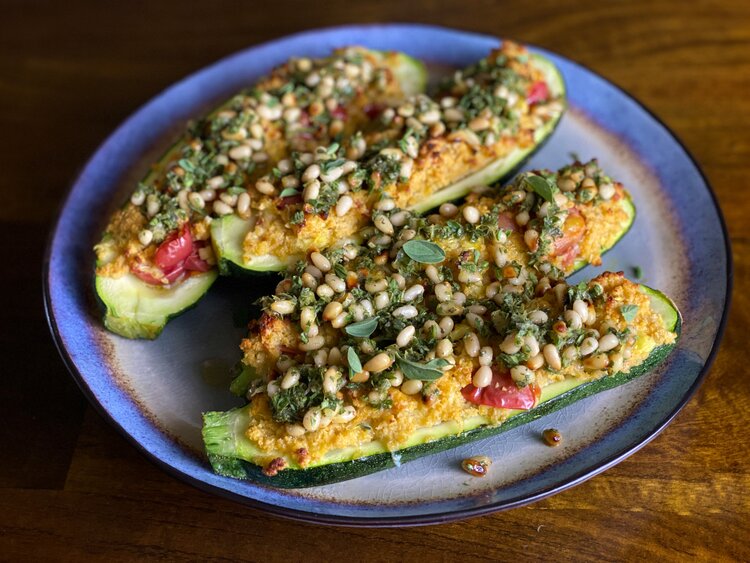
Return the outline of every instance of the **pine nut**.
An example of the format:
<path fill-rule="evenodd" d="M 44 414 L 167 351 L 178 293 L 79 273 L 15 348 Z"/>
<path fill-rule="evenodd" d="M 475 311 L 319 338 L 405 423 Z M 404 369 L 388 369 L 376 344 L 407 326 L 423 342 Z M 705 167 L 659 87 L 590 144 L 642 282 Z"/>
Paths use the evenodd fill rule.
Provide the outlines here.
<path fill-rule="evenodd" d="M 455 204 L 451 203 L 444 203 L 440 205 L 439 210 L 440 215 L 447 218 L 453 218 L 458 214 L 459 210 Z"/>
<path fill-rule="evenodd" d="M 463 217 L 467 222 L 471 224 L 475 224 L 479 222 L 480 218 L 480 212 L 476 207 L 472 206 L 467 206 L 463 208 L 462 213 Z"/>
<path fill-rule="evenodd" d="M 535 370 L 540 368 L 544 365 L 545 359 L 544 361 L 544 356 L 541 352 L 527 359 L 526 366 L 530 369 Z"/>
<path fill-rule="evenodd" d="M 279 314 L 286 315 L 290 314 L 294 311 L 296 306 L 294 302 L 290 300 L 279 300 L 273 302 L 270 307 L 273 311 Z"/>
<path fill-rule="evenodd" d="M 306 184 L 303 193 L 303 199 L 306 201 L 316 200 L 319 197 L 321 184 L 318 180 L 312 180 Z"/>
<path fill-rule="evenodd" d="M 548 319 L 548 315 L 543 311 L 539 310 L 534 310 L 536 311 L 531 311 L 528 315 L 529 320 L 535 324 L 540 325 L 545 323 Z"/>
<path fill-rule="evenodd" d="M 518 384 L 528 385 L 534 382 L 535 378 L 534 372 L 527 367 L 523 365 L 518 365 L 511 368 L 510 373 L 512 380 Z"/>
<path fill-rule="evenodd" d="M 452 331 L 454 327 L 454 322 L 452 318 L 448 316 L 444 316 L 439 322 L 438 327 L 443 338 L 447 337 Z"/>
<path fill-rule="evenodd" d="M 356 411 L 355 407 L 351 405 L 348 405 L 343 408 L 341 412 L 333 418 L 333 423 L 345 423 L 349 422 L 356 417 Z"/>
<path fill-rule="evenodd" d="M 331 299 L 335 293 L 333 289 L 327 284 L 323 283 L 318 286 L 316 290 L 316 294 L 320 297 L 324 299 Z"/>
<path fill-rule="evenodd" d="M 611 183 L 602 184 L 599 188 L 599 193 L 600 197 L 604 200 L 609 200 L 615 195 L 616 191 L 615 187 Z"/>
<path fill-rule="evenodd" d="M 424 287 L 419 284 L 415 284 L 406 290 L 403 295 L 403 300 L 407 302 L 411 301 L 416 299 L 424 293 Z"/>
<path fill-rule="evenodd" d="M 345 326 L 349 321 L 349 316 L 347 312 L 342 312 L 330 321 L 332 327 L 337 329 Z"/>
<path fill-rule="evenodd" d="M 314 265 L 322 272 L 327 272 L 331 270 L 331 264 L 329 260 L 319 252 L 314 252 L 309 256 Z"/>
<path fill-rule="evenodd" d="M 377 280 L 368 280 L 365 284 L 365 288 L 367 292 L 374 294 L 386 290 L 388 286 L 388 281 L 382 278 Z"/>
<path fill-rule="evenodd" d="M 396 339 L 397 345 L 401 348 L 408 346 L 415 334 L 416 330 L 413 325 L 409 325 L 400 331 Z"/>
<path fill-rule="evenodd" d="M 548 344 L 543 347 L 543 352 L 544 358 L 548 365 L 554 370 L 560 370 L 562 366 L 561 360 L 558 349 L 552 344 Z"/>
<path fill-rule="evenodd" d="M 440 283 L 440 277 L 437 268 L 433 265 L 428 265 L 425 269 L 425 273 L 429 280 L 434 284 Z"/>
<path fill-rule="evenodd" d="M 471 357 L 478 357 L 480 350 L 480 343 L 478 338 L 476 334 L 472 332 L 465 335 L 463 340 L 464 344 L 464 348 L 467 354 Z"/>
<path fill-rule="evenodd" d="M 539 235 L 538 231 L 532 229 L 528 229 L 524 234 L 524 241 L 529 249 L 536 250 L 538 243 Z"/>
<path fill-rule="evenodd" d="M 270 398 L 277 394 L 279 390 L 279 385 L 277 380 L 269 381 L 266 385 L 266 392 L 269 397 Z"/>
<path fill-rule="evenodd" d="M 491 346 L 485 346 L 480 349 L 479 354 L 479 364 L 482 366 L 487 366 L 491 365 L 493 358 L 494 354 L 493 350 Z"/>
<path fill-rule="evenodd" d="M 347 214 L 351 209 L 353 205 L 353 200 L 349 195 L 345 195 L 338 199 L 335 209 L 337 216 L 341 217 Z"/>
<path fill-rule="evenodd" d="M 228 156 L 234 160 L 242 160 L 250 158 L 252 151 L 250 147 L 246 145 L 241 145 L 231 148 L 228 153 Z"/>
<path fill-rule="evenodd" d="M 287 434 L 293 437 L 301 437 L 306 433 L 306 429 L 302 425 L 296 424 L 286 424 L 285 429 Z"/>
<path fill-rule="evenodd" d="M 391 224 L 395 227 L 401 227 L 406 224 L 411 214 L 407 211 L 400 211 L 393 214 L 390 218 Z"/>
<path fill-rule="evenodd" d="M 520 226 L 524 226 L 529 223 L 530 217 L 528 212 L 524 210 L 519 213 L 515 216 L 515 220 L 518 225 Z"/>
<path fill-rule="evenodd" d="M 616 335 L 611 333 L 607 333 L 599 339 L 599 352 L 607 352 L 614 349 L 620 344 L 619 340 Z"/>
<path fill-rule="evenodd" d="M 583 323 L 581 318 L 578 313 L 573 310 L 566 310 L 564 314 L 564 319 L 569 328 L 573 330 L 577 330 L 581 328 Z"/>
<path fill-rule="evenodd" d="M 143 204 L 146 198 L 146 194 L 142 191 L 136 191 L 131 197 L 131 203 L 135 206 L 139 207 Z"/>
<path fill-rule="evenodd" d="M 389 198 L 384 198 L 377 202 L 374 206 L 375 209 L 379 211 L 389 211 L 395 208 L 395 203 L 393 199 Z"/>
<path fill-rule="evenodd" d="M 592 337 L 585 337 L 580 346 L 580 352 L 581 356 L 588 356 L 598 349 L 599 344 L 596 338 Z"/>
<path fill-rule="evenodd" d="M 375 217 L 373 222 L 376 228 L 387 235 L 391 235 L 395 232 L 392 224 L 388 218 L 384 215 L 379 215 Z"/>
<path fill-rule="evenodd" d="M 316 367 L 324 367 L 327 363 L 328 353 L 325 348 L 321 348 L 314 353 L 313 358 L 313 362 Z M 314 324 L 312 328 L 315 328 L 315 332 L 317 333 L 317 326 Z"/>
<path fill-rule="evenodd" d="M 603 369 L 609 366 L 609 359 L 605 353 L 598 353 L 584 360 L 583 364 L 586 369 L 596 370 Z"/>
<path fill-rule="evenodd" d="M 146 229 L 140 231 L 138 237 L 140 242 L 144 247 L 149 245 L 153 239 L 153 231 Z"/>
<path fill-rule="evenodd" d="M 529 334 L 524 337 L 524 345 L 528 348 L 530 356 L 535 356 L 540 353 L 540 348 L 537 340 L 534 335 Z"/>
<path fill-rule="evenodd" d="M 578 314 L 580 318 L 582 323 L 586 323 L 588 318 L 588 304 L 580 299 L 576 299 L 573 304 L 572 309 Z"/>
<path fill-rule="evenodd" d="M 475 387 L 479 388 L 483 388 L 487 387 L 491 384 L 493 375 L 490 366 L 480 366 L 474 374 L 472 378 L 472 383 Z"/>
<path fill-rule="evenodd" d="M 455 316 L 460 315 L 465 311 L 462 305 L 458 304 L 455 300 L 445 302 L 437 304 L 436 310 L 437 314 L 441 316 Z"/>
<path fill-rule="evenodd" d="M 451 285 L 447 282 L 437 284 L 434 288 L 435 295 L 439 302 L 446 302 L 450 301 L 453 297 L 453 293 Z"/>
<path fill-rule="evenodd" d="M 244 192 L 238 196 L 237 205 L 237 210 L 240 215 L 245 215 L 249 210 L 251 199 L 248 193 Z"/>
<path fill-rule="evenodd" d="M 390 299 L 389 294 L 385 291 L 383 291 L 378 293 L 375 297 L 375 308 L 379 310 L 385 309 L 390 303 Z"/>
<path fill-rule="evenodd" d="M 321 335 L 317 335 L 309 338 L 307 343 L 300 343 L 299 349 L 303 351 L 314 351 L 322 348 L 325 343 L 325 338 Z"/>
<path fill-rule="evenodd" d="M 418 393 L 422 390 L 423 386 L 422 381 L 418 380 L 408 380 L 404 381 L 400 387 L 400 389 L 404 394 L 409 395 L 413 395 Z"/>
<path fill-rule="evenodd" d="M 500 350 L 505 353 L 511 355 L 517 353 L 521 348 L 521 344 L 517 340 L 517 333 L 511 333 L 505 338 L 499 346 Z"/>
<path fill-rule="evenodd" d="M 325 277 L 326 283 L 337 293 L 342 293 L 346 291 L 346 282 L 334 274 L 328 273 Z"/>
<path fill-rule="evenodd" d="M 322 315 L 324 320 L 330 321 L 337 317 L 343 310 L 343 305 L 336 301 L 332 301 L 326 305 Z"/>
<path fill-rule="evenodd" d="M 296 385 L 299 381 L 300 377 L 300 371 L 296 368 L 290 368 L 285 374 L 282 379 L 280 387 L 285 390 L 290 388 Z"/>
<path fill-rule="evenodd" d="M 439 341 L 436 346 L 435 353 L 438 358 L 446 358 L 453 354 L 453 345 L 451 341 L 447 338 Z"/>
<path fill-rule="evenodd" d="M 404 319 L 415 318 L 418 314 L 418 310 L 413 306 L 409 305 L 407 306 L 402 306 L 395 309 L 392 311 L 393 316 L 400 317 Z"/>
<path fill-rule="evenodd" d="M 272 183 L 266 180 L 260 180 L 256 182 L 255 187 L 258 192 L 265 195 L 273 195 L 276 190 Z"/>
<path fill-rule="evenodd" d="M 393 360 L 387 353 L 383 352 L 378 354 L 365 363 L 363 367 L 364 370 L 374 373 L 379 373 L 389 368 L 393 364 Z"/>
<path fill-rule="evenodd" d="M 312 432 L 317 430 L 320 426 L 322 414 L 319 408 L 313 407 L 307 411 L 303 418 L 303 425 L 306 431 Z"/>
<path fill-rule="evenodd" d="M 213 204 L 213 209 L 218 215 L 222 216 L 231 214 L 234 212 L 233 208 L 228 205 L 222 201 L 215 201 Z"/>

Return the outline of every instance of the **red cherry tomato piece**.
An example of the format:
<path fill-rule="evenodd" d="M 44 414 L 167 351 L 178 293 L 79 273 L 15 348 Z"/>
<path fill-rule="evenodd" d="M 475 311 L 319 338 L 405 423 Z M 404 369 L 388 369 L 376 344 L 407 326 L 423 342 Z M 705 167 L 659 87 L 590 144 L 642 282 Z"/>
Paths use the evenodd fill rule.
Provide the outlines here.
<path fill-rule="evenodd" d="M 508 213 L 500 213 L 498 217 L 498 227 L 505 230 L 518 231 L 519 227 L 514 218 L 512 214 Z"/>
<path fill-rule="evenodd" d="M 335 119 L 345 120 L 347 116 L 347 111 L 345 107 L 341 105 L 338 105 L 331 113 L 332 117 L 337 118 Z"/>
<path fill-rule="evenodd" d="M 561 237 L 555 240 L 553 255 L 562 258 L 562 262 L 565 267 L 570 266 L 578 256 L 580 251 L 579 245 L 585 235 L 586 225 L 585 220 L 578 210 L 574 208 L 570 210 L 562 228 L 563 233 Z"/>
<path fill-rule="evenodd" d="M 530 105 L 549 99 L 550 95 L 548 87 L 546 83 L 542 81 L 538 81 L 532 84 L 527 95 L 527 103 Z"/>
<path fill-rule="evenodd" d="M 484 405 L 499 408 L 529 410 L 535 406 L 541 394 L 541 389 L 536 385 L 529 385 L 519 389 L 508 372 L 500 372 L 493 368 L 493 378 L 489 386 L 482 388 L 477 388 L 472 383 L 462 388 L 461 393 L 468 402 L 478 405 Z"/>
<path fill-rule="evenodd" d="M 184 271 L 193 271 L 204 272 L 208 271 L 213 267 L 200 257 L 199 252 L 200 249 L 206 246 L 206 242 L 200 241 L 194 244 L 193 250 L 189 257 L 184 261 Z"/>
<path fill-rule="evenodd" d="M 154 259 L 155 264 L 166 273 L 185 261 L 191 253 L 193 249 L 192 237 L 190 231 L 189 225 L 185 224 L 181 229 L 170 234 L 158 248 L 155 254 Z"/>
<path fill-rule="evenodd" d="M 151 266 L 152 267 L 135 262 L 130 265 L 131 272 L 137 277 L 143 281 L 151 285 L 163 285 L 167 282 L 162 273 L 158 268 Z"/>

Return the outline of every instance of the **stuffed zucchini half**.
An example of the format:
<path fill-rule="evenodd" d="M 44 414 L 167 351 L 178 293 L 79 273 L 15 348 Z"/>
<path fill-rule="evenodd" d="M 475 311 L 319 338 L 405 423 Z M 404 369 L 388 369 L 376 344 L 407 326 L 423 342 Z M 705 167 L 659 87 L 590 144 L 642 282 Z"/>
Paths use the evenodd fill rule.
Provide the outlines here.
<path fill-rule="evenodd" d="M 217 473 L 289 487 L 311 486 L 355 477 L 503 430 L 644 373 L 666 356 L 679 334 L 679 314 L 667 297 L 611 273 L 572 287 L 555 278 L 569 274 L 581 261 L 596 262 L 607 247 L 594 241 L 617 241 L 632 219 L 632 208 L 622 187 L 603 174 L 594 162 L 571 165 L 554 174 L 545 171 L 529 172 L 492 197 L 473 193 L 461 208 L 445 203 L 438 214 L 423 217 L 398 209 L 375 213 L 373 224 L 359 233 L 361 242 L 314 254 L 286 274 L 274 296 L 264 299 L 264 313 L 242 344 L 244 369 L 231 388 L 248 399 L 249 405 L 224 413 L 205 413 L 203 436 L 209 458 Z M 573 218 L 581 218 L 585 227 L 582 236 Z M 611 217 L 618 217 L 621 225 L 614 229 Z"/>
<path fill-rule="evenodd" d="M 442 84 L 434 96 L 416 95 L 394 106 L 379 105 L 371 107 L 372 123 L 342 143 L 299 154 L 280 162 L 272 175 L 260 179 L 254 189 L 263 195 L 253 197 L 247 216 L 235 213 L 212 223 L 212 239 L 221 270 L 281 271 L 316 249 L 325 249 L 356 234 L 368 222 L 373 211 L 396 207 L 424 211 L 465 195 L 475 186 L 489 184 L 510 174 L 551 135 L 563 112 L 565 91 L 562 77 L 550 61 L 508 41 L 486 58 L 456 73 Z"/>
<path fill-rule="evenodd" d="M 106 308 L 105 325 L 112 331 L 130 338 L 152 338 L 158 335 L 168 319 L 198 301 L 218 275 L 210 239 L 210 221 L 229 214 L 248 215 L 251 199 L 261 195 L 263 185 L 256 182 L 274 172 L 276 164 L 294 154 L 347 138 L 368 125 L 373 107 L 394 106 L 409 96 L 425 90 L 426 72 L 422 64 L 404 54 L 345 48 L 324 59 L 294 58 L 276 69 L 250 89 L 233 97 L 205 118 L 193 123 L 183 138 L 165 154 L 136 189 L 127 204 L 113 215 L 100 243 L 96 245 L 96 292 Z"/>

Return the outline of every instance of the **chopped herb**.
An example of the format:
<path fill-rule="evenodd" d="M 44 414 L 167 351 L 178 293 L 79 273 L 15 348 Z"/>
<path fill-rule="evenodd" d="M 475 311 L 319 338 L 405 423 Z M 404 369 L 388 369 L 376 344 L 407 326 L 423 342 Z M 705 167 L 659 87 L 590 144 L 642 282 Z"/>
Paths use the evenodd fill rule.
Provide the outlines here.
<path fill-rule="evenodd" d="M 557 190 L 556 186 L 554 186 L 546 179 L 541 176 L 535 175 L 530 175 L 525 178 L 526 183 L 530 185 L 534 191 L 536 193 L 548 202 L 553 203 L 554 201 L 554 195 Z"/>
<path fill-rule="evenodd" d="M 627 304 L 620 307 L 620 311 L 624 319 L 628 322 L 632 322 L 636 315 L 638 310 L 638 306 L 631 304 Z"/>
<path fill-rule="evenodd" d="M 282 191 L 279 196 L 281 198 L 289 197 L 297 195 L 299 195 L 300 192 L 293 188 L 287 188 L 283 190 Z"/>
<path fill-rule="evenodd" d="M 641 267 L 639 266 L 634 266 L 633 269 L 633 274 L 636 279 L 642 279 L 643 275 L 643 271 Z"/>
<path fill-rule="evenodd" d="M 378 317 L 373 317 L 356 323 L 350 324 L 345 327 L 345 331 L 352 336 L 362 338 L 367 338 L 374 332 L 378 324 Z M 351 352 L 352 348 L 349 349 Z"/>
<path fill-rule="evenodd" d="M 410 240 L 404 244 L 402 248 L 409 258 L 417 262 L 425 264 L 436 264 L 445 260 L 445 253 L 440 246 L 432 242 L 421 240 Z"/>
<path fill-rule="evenodd" d="M 350 377 L 357 373 L 363 372 L 363 368 L 360 360 L 353 346 L 349 346 L 347 353 L 347 358 L 349 366 L 350 373 Z"/>
<path fill-rule="evenodd" d="M 408 379 L 413 379 L 425 381 L 433 381 L 440 378 L 443 375 L 442 368 L 450 364 L 445 359 L 434 359 L 424 363 L 419 363 L 411 361 L 398 356 L 397 360 L 399 367 L 404 375 Z"/>

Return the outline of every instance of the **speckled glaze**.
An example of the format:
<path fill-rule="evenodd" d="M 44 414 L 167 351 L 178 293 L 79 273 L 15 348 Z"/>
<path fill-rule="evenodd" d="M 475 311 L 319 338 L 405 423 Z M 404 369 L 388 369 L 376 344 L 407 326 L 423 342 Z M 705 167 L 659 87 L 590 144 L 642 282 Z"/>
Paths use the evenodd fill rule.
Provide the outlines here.
<path fill-rule="evenodd" d="M 121 203 L 152 160 L 173 142 L 184 123 L 293 55 L 323 56 L 335 47 L 359 43 L 372 48 L 401 50 L 436 65 L 463 66 L 480 58 L 500 42 L 496 38 L 426 26 L 388 25 L 336 28 L 300 34 L 243 51 L 193 75 L 160 94 L 130 118 L 99 148 L 74 184 L 51 237 L 45 269 L 45 298 L 51 330 L 66 364 L 88 398 L 134 445 L 167 471 L 199 487 L 287 517 L 343 525 L 408 525 L 443 522 L 523 505 L 580 483 L 632 454 L 660 432 L 694 393 L 713 358 L 723 330 L 731 286 L 731 256 L 724 224 L 710 187 L 689 154 L 666 128 L 635 100 L 593 73 L 566 59 L 545 52 L 561 69 L 567 83 L 570 108 L 554 136 L 526 167 L 558 168 L 574 153 L 583 159 L 598 156 L 603 167 L 631 189 L 638 213 L 633 229 L 605 259 L 603 268 L 587 268 L 576 277 L 591 277 L 599 270 L 622 270 L 632 277 L 635 265 L 643 268 L 643 282 L 672 295 L 684 318 L 682 338 L 675 352 L 660 369 L 624 386 L 594 396 L 518 429 L 373 475 L 333 485 L 301 490 L 281 491 L 214 475 L 200 452 L 200 411 L 230 408 L 237 404 L 226 390 L 227 379 L 215 376 L 239 358 L 238 344 L 249 307 L 256 296 L 273 289 L 276 280 L 245 282 L 222 279 L 197 307 L 171 323 L 156 342 L 129 341 L 103 331 L 93 289 L 93 246 L 111 210 Z M 461 459 L 473 454 L 489 455 L 494 461 L 490 474 L 482 479 L 471 478 L 458 467 Z M 559 448 L 544 447 L 539 433 L 550 426 L 561 430 L 565 443 Z"/>

